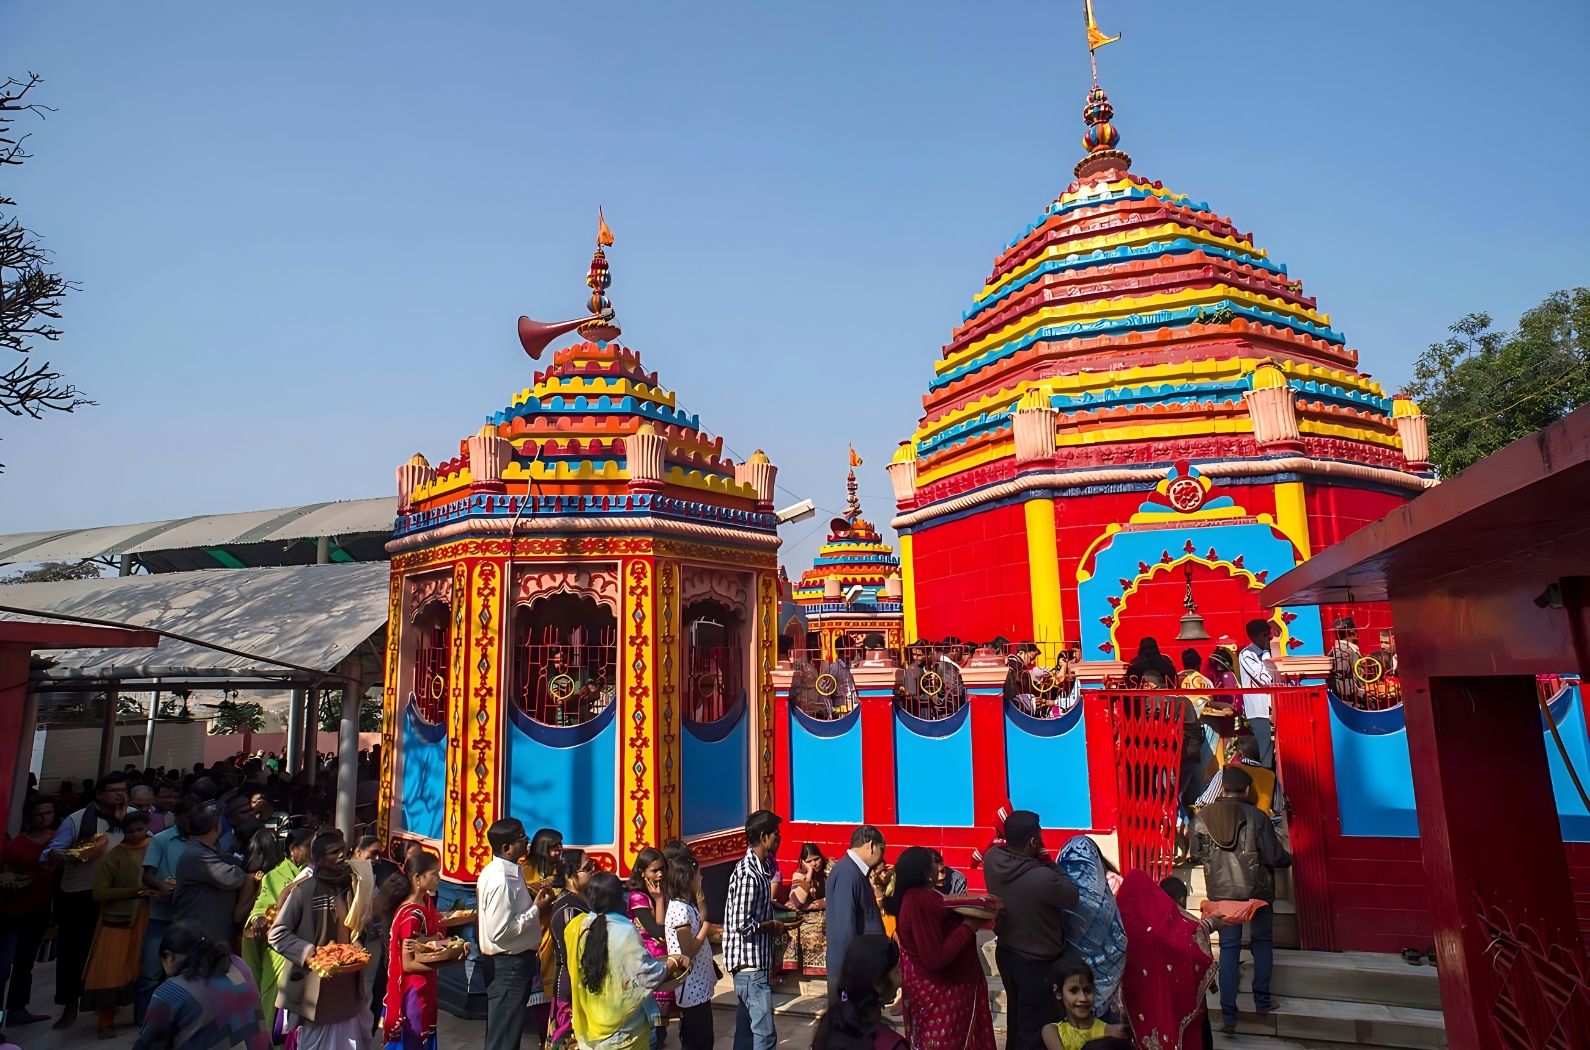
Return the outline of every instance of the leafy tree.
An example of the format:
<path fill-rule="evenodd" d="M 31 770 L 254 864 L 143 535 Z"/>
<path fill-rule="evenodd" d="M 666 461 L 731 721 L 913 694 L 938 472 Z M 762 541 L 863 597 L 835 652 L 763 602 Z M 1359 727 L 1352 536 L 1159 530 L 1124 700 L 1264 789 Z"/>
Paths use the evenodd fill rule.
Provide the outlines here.
<path fill-rule="evenodd" d="M 96 563 L 89 561 L 80 562 L 42 562 L 38 568 L 9 577 L 0 579 L 0 584 L 37 583 L 67 581 L 100 578 L 102 568 Z"/>
<path fill-rule="evenodd" d="M 228 697 L 215 704 L 206 704 L 200 705 L 216 712 L 210 724 L 209 735 L 225 735 L 247 731 L 260 732 L 265 728 L 264 707 L 256 702 L 238 702 Z"/>
<path fill-rule="evenodd" d="M 323 693 L 319 707 L 320 730 L 326 732 L 338 732 L 341 728 L 343 691 Z M 363 699 L 360 710 L 359 732 L 380 732 L 382 727 L 382 703 L 379 697 L 373 698 L 367 695 Z"/>
<path fill-rule="evenodd" d="M 1451 337 L 1431 346 L 1416 361 L 1413 381 L 1404 389 L 1417 400 L 1428 419 L 1430 460 L 1445 479 L 1518 439 L 1555 422 L 1574 409 L 1590 401 L 1590 289 L 1582 288 L 1555 292 L 1522 316 L 1517 331 L 1494 331 L 1489 314 L 1469 314 L 1450 327 Z"/>
<path fill-rule="evenodd" d="M 0 348 L 28 355 L 38 340 L 56 341 L 62 333 L 53 323 L 61 317 L 60 309 L 65 293 L 78 287 L 53 269 L 50 254 L 10 210 L 16 208 L 16 201 L 0 193 Z M 39 365 L 29 357 L 6 370 L 0 365 L 0 407 L 12 415 L 41 418 L 45 410 L 66 411 L 95 403 L 80 396 L 80 392 L 46 361 Z M 9 77 L 0 86 L 0 167 L 20 165 L 32 155 L 23 150 L 27 134 L 18 134 L 12 126 L 23 112 L 42 118 L 49 108 L 25 99 L 42 79 L 31 72 L 24 81 Z"/>

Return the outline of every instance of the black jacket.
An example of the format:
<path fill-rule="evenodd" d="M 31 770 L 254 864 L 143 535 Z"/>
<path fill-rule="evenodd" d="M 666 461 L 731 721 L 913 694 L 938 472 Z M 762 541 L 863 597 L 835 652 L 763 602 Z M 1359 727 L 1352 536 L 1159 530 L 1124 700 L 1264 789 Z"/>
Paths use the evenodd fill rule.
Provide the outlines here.
<path fill-rule="evenodd" d="M 1273 869 L 1289 867 L 1293 858 L 1280 843 L 1269 818 L 1254 806 L 1241 799 L 1222 797 L 1199 810 L 1194 833 L 1193 854 L 1206 868 L 1206 894 L 1209 900 L 1238 901 L 1252 899 L 1273 901 L 1275 893 Z"/>

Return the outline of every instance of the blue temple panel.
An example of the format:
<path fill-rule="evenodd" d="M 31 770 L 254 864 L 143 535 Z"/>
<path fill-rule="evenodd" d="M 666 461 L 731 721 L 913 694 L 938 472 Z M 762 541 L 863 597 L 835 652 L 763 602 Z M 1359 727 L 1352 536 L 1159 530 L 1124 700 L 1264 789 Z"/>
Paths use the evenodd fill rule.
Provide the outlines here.
<path fill-rule="evenodd" d="M 711 722 L 698 723 L 685 718 L 681 747 L 683 808 L 682 829 L 687 837 L 743 826 L 750 809 L 749 789 L 750 767 L 746 705 L 743 695 L 723 717 Z"/>
<path fill-rule="evenodd" d="M 1341 833 L 1346 836 L 1418 838 L 1418 827 L 1403 707 L 1399 706 L 1385 711 L 1362 711 L 1329 696 L 1330 722 Z"/>
<path fill-rule="evenodd" d="M 1060 718 L 1034 718 L 1007 702 L 1005 706 L 1005 740 L 1008 796 L 1014 808 L 1037 812 L 1046 828 L 1077 830 L 1090 829 L 1093 825 L 1086 733 L 1081 702 Z"/>
<path fill-rule="evenodd" d="M 616 703 L 611 704 L 597 717 L 578 726 L 556 727 L 533 722 L 515 705 L 507 705 L 511 719 L 508 731 L 508 812 L 520 819 L 531 833 L 542 826 L 560 830 L 569 845 L 603 845 L 615 842 Z"/>
<path fill-rule="evenodd" d="M 974 825 L 970 705 L 964 705 L 953 716 L 940 720 L 923 720 L 896 708 L 894 728 L 897 820 L 899 824 L 939 827 L 968 827 Z"/>
<path fill-rule="evenodd" d="M 444 725 L 429 723 L 422 719 L 412 703 L 405 705 L 403 733 L 402 766 L 403 775 L 399 793 L 401 801 L 401 827 L 410 834 L 432 839 L 441 839 L 443 832 L 443 809 L 446 792 L 445 756 L 447 745 Z"/>
<path fill-rule="evenodd" d="M 1418 838 L 1418 825 L 1403 710 L 1401 706 L 1380 712 L 1361 711 L 1330 697 L 1332 740 L 1341 827 L 1343 835 Z M 1563 839 L 1568 842 L 1590 842 L 1590 815 L 1579 796 L 1558 749 L 1542 719 L 1542 728 Z M 1549 708 L 1574 767 L 1583 781 L 1590 767 L 1590 736 L 1579 686 L 1571 683 L 1552 700 Z"/>
<path fill-rule="evenodd" d="M 828 721 L 813 719 L 791 706 L 790 747 L 790 771 L 793 820 L 804 822 L 863 823 L 862 755 L 859 707 L 838 720 Z"/>

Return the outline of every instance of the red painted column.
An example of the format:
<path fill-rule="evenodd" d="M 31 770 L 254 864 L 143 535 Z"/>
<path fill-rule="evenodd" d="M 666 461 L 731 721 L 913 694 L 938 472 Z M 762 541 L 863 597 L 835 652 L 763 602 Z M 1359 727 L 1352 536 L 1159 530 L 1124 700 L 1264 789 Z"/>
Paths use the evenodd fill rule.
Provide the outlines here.
<path fill-rule="evenodd" d="M 1115 748 L 1109 702 L 1106 696 L 1095 690 L 1086 690 L 1082 692 L 1083 715 L 1088 757 L 1088 774 L 1093 826 L 1092 831 L 1105 833 L 1117 830 L 1119 814 Z"/>
<path fill-rule="evenodd" d="M 775 671 L 774 726 L 774 773 L 773 810 L 786 821 L 793 820 L 792 809 L 791 750 L 789 702 L 789 672 Z"/>
<path fill-rule="evenodd" d="M 895 748 L 894 743 L 894 706 L 892 698 L 862 698 L 860 715 L 863 761 L 863 813 L 865 822 L 876 826 L 895 825 L 897 817 Z"/>
<path fill-rule="evenodd" d="M 4 839 L 12 801 L 12 790 L 23 746 L 32 747 L 31 735 L 25 743 L 21 737 L 31 652 L 29 647 L 0 646 L 0 839 Z"/>
<path fill-rule="evenodd" d="M 1004 703 L 1002 694 L 988 695 L 973 694 L 969 697 L 972 744 L 972 767 L 974 820 L 979 827 L 992 827 L 995 823 L 998 808 L 1008 799 L 1008 774 L 1006 758 Z"/>
<path fill-rule="evenodd" d="M 1415 678 L 1404 663 L 1404 700 L 1422 845 L 1438 951 L 1441 994 L 1449 1046 L 1456 1050 L 1502 1050 L 1492 1017 L 1506 1012 L 1521 986 L 1539 980 L 1525 973 L 1537 964 L 1531 951 L 1490 951 L 1493 933 L 1484 916 L 1528 929 L 1544 956 L 1559 950 L 1577 956 L 1582 950 L 1548 765 L 1535 681 L 1530 675 Z M 1499 979 L 1497 968 L 1512 969 L 1511 980 Z"/>

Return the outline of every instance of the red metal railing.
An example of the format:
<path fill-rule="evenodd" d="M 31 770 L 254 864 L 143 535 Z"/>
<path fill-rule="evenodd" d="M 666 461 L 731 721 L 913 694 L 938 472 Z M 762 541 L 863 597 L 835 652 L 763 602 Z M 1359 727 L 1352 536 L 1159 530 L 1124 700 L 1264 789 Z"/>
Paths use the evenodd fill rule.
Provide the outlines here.
<path fill-rule="evenodd" d="M 575 725 L 593 718 L 613 702 L 617 681 L 615 666 L 617 657 L 616 628 L 608 625 L 571 628 L 543 627 L 513 647 L 513 698 L 530 718 L 548 725 Z"/>
<path fill-rule="evenodd" d="M 1110 710 L 1118 793 L 1118 844 L 1122 870 L 1143 870 L 1157 881 L 1170 875 L 1174 856 L 1182 749 L 1184 712 L 1187 701 L 1183 695 L 1161 691 L 1104 691 Z"/>
<path fill-rule="evenodd" d="M 413 665 L 413 691 L 418 712 L 423 719 L 434 724 L 442 722 L 446 711 L 446 697 L 448 692 L 450 655 L 449 632 L 445 626 L 426 628 L 421 633 Z"/>

